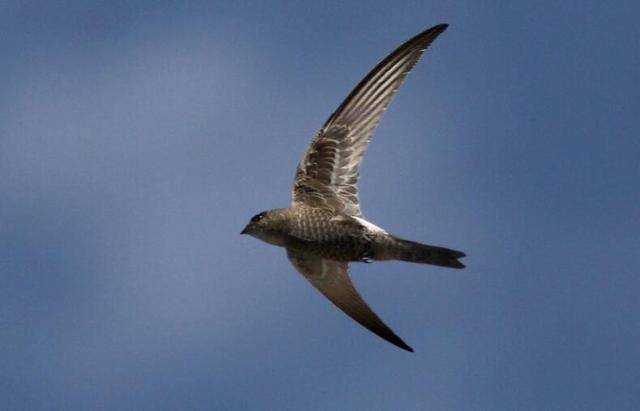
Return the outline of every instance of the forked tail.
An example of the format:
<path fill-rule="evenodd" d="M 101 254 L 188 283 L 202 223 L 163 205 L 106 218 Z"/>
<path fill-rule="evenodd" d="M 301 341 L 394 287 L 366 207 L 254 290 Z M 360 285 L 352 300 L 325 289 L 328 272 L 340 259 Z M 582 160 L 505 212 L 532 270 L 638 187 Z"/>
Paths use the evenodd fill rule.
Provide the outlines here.
<path fill-rule="evenodd" d="M 380 239 L 374 243 L 373 260 L 397 260 L 460 269 L 466 267 L 458 260 L 466 255 L 462 252 L 442 247 L 433 246 L 402 239 L 390 235 Z"/>

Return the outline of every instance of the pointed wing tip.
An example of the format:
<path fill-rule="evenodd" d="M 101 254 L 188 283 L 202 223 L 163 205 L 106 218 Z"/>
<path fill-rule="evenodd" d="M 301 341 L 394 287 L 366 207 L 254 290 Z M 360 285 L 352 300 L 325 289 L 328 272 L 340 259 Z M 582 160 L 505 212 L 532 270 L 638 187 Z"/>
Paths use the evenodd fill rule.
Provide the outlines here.
<path fill-rule="evenodd" d="M 400 337 L 395 334 L 385 336 L 378 334 L 380 336 L 387 341 L 400 348 L 404 350 L 412 353 L 414 352 L 413 348 L 406 344 Z"/>
<path fill-rule="evenodd" d="M 406 42 L 400 47 L 411 45 L 420 45 L 420 49 L 423 51 L 441 34 L 448 28 L 449 24 L 443 23 L 431 27 L 427 29 L 416 35 Z"/>
<path fill-rule="evenodd" d="M 430 29 L 426 31 L 432 34 L 429 35 L 432 36 L 432 40 L 433 40 L 445 31 L 446 31 L 449 26 L 450 25 L 446 23 L 442 23 L 435 26 Z"/>
<path fill-rule="evenodd" d="M 408 352 L 414 353 L 414 349 L 406 344 L 402 345 L 399 345 L 397 346 Z"/>
<path fill-rule="evenodd" d="M 430 34 L 428 35 L 433 35 L 437 36 L 443 32 L 449 27 L 449 23 L 442 23 L 434 26 L 428 29 L 427 29 L 418 36 L 420 36 Z"/>

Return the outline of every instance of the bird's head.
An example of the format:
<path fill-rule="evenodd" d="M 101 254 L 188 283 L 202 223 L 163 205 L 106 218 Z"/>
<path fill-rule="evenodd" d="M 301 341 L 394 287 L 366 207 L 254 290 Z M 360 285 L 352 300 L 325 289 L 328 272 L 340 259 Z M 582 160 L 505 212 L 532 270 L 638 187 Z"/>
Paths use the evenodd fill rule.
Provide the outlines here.
<path fill-rule="evenodd" d="M 280 210 L 270 210 L 268 211 L 264 211 L 252 217 L 248 224 L 244 228 L 241 232 L 241 234 L 247 234 L 269 243 L 280 245 L 282 235 L 281 231 L 282 227 L 282 218 Z"/>

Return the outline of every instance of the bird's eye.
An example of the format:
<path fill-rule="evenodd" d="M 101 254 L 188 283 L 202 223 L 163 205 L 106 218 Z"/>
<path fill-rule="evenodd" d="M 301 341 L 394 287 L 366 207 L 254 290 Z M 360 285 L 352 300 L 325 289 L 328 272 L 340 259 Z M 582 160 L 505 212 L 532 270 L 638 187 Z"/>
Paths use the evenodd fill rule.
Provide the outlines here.
<path fill-rule="evenodd" d="M 264 213 L 260 213 L 252 218 L 251 221 L 252 223 L 256 223 L 258 222 L 264 217 Z"/>

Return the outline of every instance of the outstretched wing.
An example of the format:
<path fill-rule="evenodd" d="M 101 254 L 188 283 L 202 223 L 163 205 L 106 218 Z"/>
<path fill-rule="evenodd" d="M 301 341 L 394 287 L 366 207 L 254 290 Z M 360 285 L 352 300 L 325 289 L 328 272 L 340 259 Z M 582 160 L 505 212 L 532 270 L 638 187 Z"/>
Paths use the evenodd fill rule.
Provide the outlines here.
<path fill-rule="evenodd" d="M 448 27 L 445 23 L 433 27 L 415 36 L 399 47 L 377 65 L 355 88 L 327 121 L 308 147 L 297 168 L 292 193 L 292 205 L 304 204 L 313 207 L 324 208 L 354 216 L 362 216 L 359 203 L 357 183 L 361 161 L 370 138 L 382 114 L 407 75 L 433 40 Z"/>
<path fill-rule="evenodd" d="M 294 267 L 316 288 L 335 305 L 353 319 L 377 335 L 391 343 L 405 350 L 412 352 L 414 351 L 386 325 L 382 321 L 370 308 L 357 292 L 348 276 L 347 263 L 324 259 L 315 255 L 287 249 L 287 256 Z"/>

